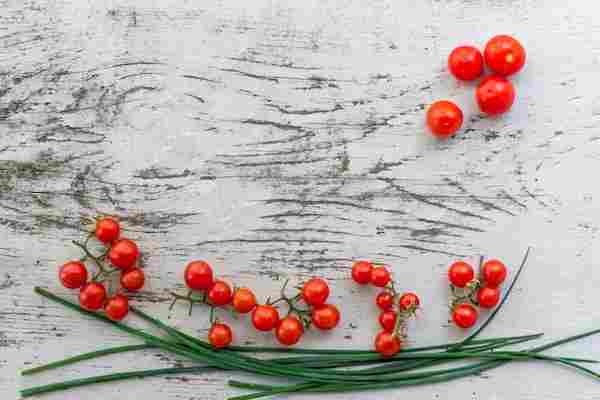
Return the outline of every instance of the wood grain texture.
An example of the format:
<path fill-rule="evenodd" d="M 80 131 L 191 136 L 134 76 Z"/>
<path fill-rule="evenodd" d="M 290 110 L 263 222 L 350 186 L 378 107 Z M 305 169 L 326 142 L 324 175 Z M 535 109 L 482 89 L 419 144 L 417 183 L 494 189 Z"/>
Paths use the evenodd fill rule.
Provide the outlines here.
<path fill-rule="evenodd" d="M 308 333 L 304 345 L 368 347 L 377 328 L 372 289 L 357 289 L 348 279 L 351 259 L 370 258 L 391 264 L 400 287 L 420 293 L 426 310 L 412 328 L 412 343 L 442 342 L 462 335 L 447 324 L 445 270 L 452 259 L 483 254 L 500 257 L 514 267 L 529 244 L 534 247 L 531 264 L 514 296 L 488 332 L 495 335 L 544 331 L 553 339 L 590 328 L 600 321 L 598 282 L 599 189 L 594 176 L 600 164 L 600 98 L 596 87 L 600 58 L 598 6 L 595 2 L 521 1 L 249 1 L 4 1 L 0 1 L 0 318 L 0 398 L 15 398 L 18 388 L 74 376 L 87 376 L 132 368 L 171 365 L 182 361 L 151 351 L 101 359 L 39 377 L 19 378 L 18 369 L 109 344 L 131 343 L 126 337 L 35 297 L 31 288 L 38 283 L 61 292 L 56 281 L 57 265 L 79 254 L 67 241 L 82 236 L 81 220 L 104 212 L 118 215 L 142 248 L 150 285 L 134 299 L 136 304 L 202 336 L 207 330 L 206 312 L 198 310 L 190 320 L 182 306 L 168 313 L 168 290 L 181 287 L 183 265 L 193 258 L 208 258 L 226 279 L 256 288 L 264 297 L 274 294 L 284 278 L 297 282 L 316 273 L 333 280 L 333 298 L 343 308 L 343 328 L 329 335 Z M 600 387 L 590 379 L 556 367 L 527 363 L 449 384 L 373 393 L 347 394 L 332 399 L 392 399 L 402 395 L 417 399 L 598 399 Z M 445 70 L 445 58 L 453 47 L 466 42 L 481 46 L 496 33 L 512 33 L 522 40 L 528 51 L 528 66 L 514 79 L 518 98 L 512 112 L 501 118 L 483 118 L 475 110 L 472 85 L 455 82 Z M 49 395 L 48 399 L 145 397 L 151 399 L 221 399 L 239 392 L 226 386 L 227 373 L 150 379 Z M 455 139 L 439 144 L 423 133 L 424 108 L 440 97 L 457 100 L 465 112 L 465 128 Z M 597 337 L 564 348 L 575 356 L 600 357 Z M 234 322 L 239 342 L 273 343 L 273 339 L 242 328 L 243 322 Z"/>

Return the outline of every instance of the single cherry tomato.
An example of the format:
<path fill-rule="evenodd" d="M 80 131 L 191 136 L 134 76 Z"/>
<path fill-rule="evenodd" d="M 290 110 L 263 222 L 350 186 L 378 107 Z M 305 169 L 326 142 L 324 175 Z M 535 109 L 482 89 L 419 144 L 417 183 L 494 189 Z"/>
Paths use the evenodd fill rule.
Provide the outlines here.
<path fill-rule="evenodd" d="M 239 313 L 244 314 L 249 312 L 253 310 L 257 303 L 256 298 L 254 294 L 250 289 L 246 288 L 239 288 L 234 293 L 232 302 L 233 304 L 233 308 Z"/>
<path fill-rule="evenodd" d="M 482 277 L 487 286 L 492 287 L 496 287 L 502 284 L 506 278 L 507 274 L 507 270 L 505 265 L 500 261 L 496 259 L 492 259 L 485 262 L 482 267 Z"/>
<path fill-rule="evenodd" d="M 388 291 L 382 291 L 377 295 L 376 299 L 376 303 L 378 307 L 384 311 L 391 309 L 394 303 L 394 296 Z"/>
<path fill-rule="evenodd" d="M 233 339 L 233 334 L 231 329 L 228 325 L 221 323 L 214 323 L 211 327 L 208 333 L 208 339 L 211 344 L 214 348 L 218 349 L 226 347 L 230 345 Z"/>
<path fill-rule="evenodd" d="M 470 282 L 474 279 L 475 275 L 472 266 L 467 263 L 462 261 L 458 261 L 451 265 L 448 271 L 448 277 L 450 282 L 456 287 L 463 288 Z"/>
<path fill-rule="evenodd" d="M 120 232 L 120 224 L 115 220 L 109 217 L 105 217 L 98 220 L 96 224 L 95 233 L 96 238 L 101 242 L 106 243 L 111 243 L 119 238 Z"/>
<path fill-rule="evenodd" d="M 399 300 L 399 310 L 406 312 L 414 312 L 418 308 L 420 304 L 420 300 L 416 294 L 411 292 L 402 294 Z"/>
<path fill-rule="evenodd" d="M 61 266 L 59 270 L 59 278 L 63 286 L 70 289 L 74 289 L 81 288 L 87 281 L 88 274 L 85 265 L 80 261 L 70 261 Z"/>
<path fill-rule="evenodd" d="M 128 299 L 125 295 L 117 294 L 107 300 L 104 310 L 108 318 L 115 321 L 119 321 L 123 319 L 127 315 L 129 311 L 129 304 Z"/>
<path fill-rule="evenodd" d="M 231 303 L 233 295 L 230 285 L 225 282 L 220 280 L 216 280 L 213 285 L 209 290 L 207 294 L 208 299 L 212 305 L 217 306 L 222 306 Z"/>
<path fill-rule="evenodd" d="M 453 102 L 445 100 L 441 100 L 432 104 L 429 108 L 426 115 L 426 121 L 432 135 L 440 139 L 446 139 L 455 134 L 460 128 L 463 122 L 463 114 L 461 109 Z"/>
<path fill-rule="evenodd" d="M 277 326 L 275 330 L 275 334 L 278 341 L 282 344 L 289 346 L 296 344 L 300 339 L 304 332 L 304 327 L 300 320 L 294 316 L 289 315 L 278 322 Z"/>
<path fill-rule="evenodd" d="M 340 320 L 340 313 L 338 309 L 335 305 L 331 304 L 325 304 L 320 306 L 315 307 L 312 312 L 312 323 L 318 328 L 322 330 L 330 330 L 336 327 Z"/>
<path fill-rule="evenodd" d="M 485 61 L 489 68 L 498 75 L 507 76 L 515 73 L 522 69 L 526 60 L 526 53 L 523 47 L 519 41 L 512 37 L 507 35 L 497 35 L 488 41 L 485 47 L 484 53 Z"/>
<path fill-rule="evenodd" d="M 515 91 L 511 82 L 500 76 L 489 76 L 480 82 L 476 90 L 476 97 L 480 110 L 485 113 L 491 115 L 497 115 L 508 111 L 513 105 L 515 98 Z"/>
<path fill-rule="evenodd" d="M 186 267 L 184 275 L 185 282 L 187 286 L 191 289 L 196 290 L 207 290 L 211 288 L 213 284 L 213 272 L 211 266 L 207 262 L 203 261 L 191 261 Z"/>
<path fill-rule="evenodd" d="M 373 268 L 373 263 L 366 261 L 358 261 L 353 264 L 352 269 L 352 279 L 357 283 L 362 285 L 367 284 L 371 282 L 371 272 Z"/>
<path fill-rule="evenodd" d="M 398 335 L 389 332 L 383 331 L 376 335 L 374 344 L 375 346 L 375 350 L 379 353 L 384 357 L 392 357 L 400 351 L 401 347 L 401 341 Z"/>
<path fill-rule="evenodd" d="M 130 291 L 137 291 L 141 289 L 144 285 L 145 281 L 145 275 L 142 269 L 138 268 L 132 268 L 125 271 L 121 274 L 120 282 L 122 287 Z"/>
<path fill-rule="evenodd" d="M 274 307 L 270 305 L 259 305 L 254 308 L 252 315 L 252 322 L 254 326 L 257 330 L 264 331 L 269 331 L 276 327 L 277 323 L 279 320 L 279 315 L 278 310 Z"/>
<path fill-rule="evenodd" d="M 483 73 L 484 66 L 483 61 L 483 57 L 480 51 L 476 48 L 472 46 L 458 46 L 450 54 L 448 58 L 448 67 L 450 71 L 457 79 L 467 81 L 473 80 L 479 78 Z"/>
<path fill-rule="evenodd" d="M 384 287 L 391 281 L 391 276 L 388 270 L 383 266 L 379 266 L 372 269 L 371 276 L 371 283 L 378 287 Z"/>
<path fill-rule="evenodd" d="M 330 294 L 330 290 L 328 285 L 326 281 L 322 279 L 318 278 L 312 278 L 303 285 L 302 292 L 302 296 L 304 301 L 308 304 L 314 306 L 318 306 L 324 304 Z"/>
<path fill-rule="evenodd" d="M 381 326 L 386 332 L 393 332 L 394 329 L 397 321 L 397 313 L 393 311 L 385 311 L 380 314 L 380 315 L 378 319 Z"/>
<path fill-rule="evenodd" d="M 478 302 L 481 308 L 493 308 L 499 303 L 500 299 L 500 291 L 498 287 L 492 287 L 486 286 L 481 288 L 478 292 Z"/>
<path fill-rule="evenodd" d="M 460 304 L 455 307 L 452 316 L 452 318 L 456 325 L 462 328 L 469 328 L 473 326 L 476 322 L 478 317 L 478 313 L 476 309 L 473 305 L 466 303 Z"/>
<path fill-rule="evenodd" d="M 80 305 L 84 308 L 93 311 L 100 309 L 103 306 L 107 296 L 106 290 L 103 284 L 96 282 L 90 282 L 82 287 L 80 291 L 79 298 Z"/>
<path fill-rule="evenodd" d="M 139 252 L 138 247 L 134 241 L 127 239 L 120 239 L 113 243 L 110 249 L 108 254 L 108 258 L 112 264 L 116 267 L 120 269 L 125 270 L 133 266 L 139 256 Z"/>

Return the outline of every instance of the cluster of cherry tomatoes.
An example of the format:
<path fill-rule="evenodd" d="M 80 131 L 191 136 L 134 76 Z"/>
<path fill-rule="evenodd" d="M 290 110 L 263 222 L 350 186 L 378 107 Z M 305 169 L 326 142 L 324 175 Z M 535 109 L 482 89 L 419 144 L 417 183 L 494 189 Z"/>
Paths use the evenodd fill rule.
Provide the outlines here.
<path fill-rule="evenodd" d="M 480 110 L 484 113 L 490 115 L 497 115 L 507 112 L 513 105 L 515 98 L 515 90 L 511 82 L 506 78 L 522 69 L 525 63 L 526 57 L 525 50 L 518 40 L 508 35 L 497 35 L 487 42 L 483 55 L 475 46 L 461 46 L 454 49 L 448 57 L 448 67 L 451 73 L 458 79 L 464 81 L 471 81 L 480 78 L 484 73 L 484 62 L 492 73 L 480 81 L 475 92 L 476 100 Z M 427 111 L 427 124 L 432 133 L 436 137 L 444 139 L 454 135 L 463 124 L 463 111 L 454 103 L 447 100 L 441 100 L 432 104 Z"/>
<path fill-rule="evenodd" d="M 174 294 L 175 300 L 180 299 L 188 301 L 191 305 L 195 303 L 203 303 L 213 307 L 221 307 L 230 306 L 236 312 L 240 314 L 251 313 L 251 322 L 258 331 L 267 332 L 272 331 L 279 342 L 284 345 L 290 346 L 298 343 L 307 328 L 313 325 L 322 330 L 329 330 L 335 328 L 340 320 L 340 312 L 335 305 L 326 303 L 331 291 L 325 279 L 313 278 L 305 282 L 294 296 L 288 297 L 285 292 L 287 281 L 281 291 L 281 297 L 273 301 L 268 301 L 263 304 L 258 304 L 256 296 L 249 288 L 233 288 L 227 283 L 214 277 L 212 268 L 206 261 L 192 261 L 186 267 L 184 275 L 185 282 L 190 291 L 186 296 Z M 233 342 L 233 330 L 226 324 L 211 317 L 211 327 L 208 334 L 208 341 L 216 348 L 226 347 Z M 281 319 L 278 307 L 279 303 L 285 303 L 288 309 L 287 314 Z"/>
<path fill-rule="evenodd" d="M 406 321 L 410 318 L 414 316 L 420 305 L 420 301 L 417 295 L 410 292 L 399 295 L 395 288 L 389 271 L 382 265 L 375 265 L 368 261 L 356 261 L 352 267 L 352 279 L 357 283 L 362 285 L 371 284 L 382 289 L 375 298 L 376 305 L 380 308 L 381 312 L 378 320 L 380 325 L 383 330 L 376 335 L 374 343 L 375 350 L 385 357 L 391 357 L 400 351 L 401 347 L 402 339 L 406 334 Z"/>
<path fill-rule="evenodd" d="M 452 313 L 452 319 L 456 325 L 462 328 L 470 328 L 475 324 L 478 318 L 478 312 L 476 306 L 486 309 L 490 309 L 498 305 L 500 298 L 500 286 L 505 281 L 507 274 L 507 268 L 500 260 L 492 259 L 487 261 L 480 266 L 480 273 L 478 279 L 475 275 L 475 271 L 471 265 L 463 261 L 458 261 L 452 264 L 448 271 L 448 277 L 451 284 L 450 287 L 452 295 L 451 305 Z"/>
<path fill-rule="evenodd" d="M 79 301 L 81 306 L 88 310 L 95 311 L 103 308 L 108 318 L 115 320 L 121 320 L 129 313 L 129 304 L 128 297 L 120 290 L 116 290 L 114 294 L 110 295 L 111 279 L 114 272 L 120 273 L 120 288 L 132 292 L 140 290 L 144 286 L 145 278 L 143 270 L 137 266 L 139 252 L 137 244 L 132 240 L 120 237 L 121 229 L 119 222 L 109 216 L 97 220 L 95 228 L 87 237 L 84 243 L 73 242 L 86 252 L 81 259 L 70 261 L 62 265 L 59 270 L 59 278 L 63 286 L 70 289 L 79 289 Z M 94 255 L 88 246 L 93 237 L 102 245 L 104 251 L 98 255 Z M 94 265 L 96 272 L 90 279 L 86 262 Z"/>

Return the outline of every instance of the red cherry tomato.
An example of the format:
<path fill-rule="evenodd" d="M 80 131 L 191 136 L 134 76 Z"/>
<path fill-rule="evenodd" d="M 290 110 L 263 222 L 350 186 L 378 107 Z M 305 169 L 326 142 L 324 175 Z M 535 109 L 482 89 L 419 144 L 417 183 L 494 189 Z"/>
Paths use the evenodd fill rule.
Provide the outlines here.
<path fill-rule="evenodd" d="M 194 261 L 189 263 L 186 267 L 184 275 L 185 282 L 187 286 L 191 289 L 196 290 L 207 290 L 211 288 L 213 284 L 213 272 L 211 266 L 207 262 L 203 261 Z"/>
<path fill-rule="evenodd" d="M 235 291 L 233 298 L 233 308 L 239 313 L 244 314 L 249 312 L 253 310 L 257 303 L 256 298 L 254 294 L 250 289 L 246 288 L 240 288 Z"/>
<path fill-rule="evenodd" d="M 401 347 L 401 341 L 398 335 L 384 331 L 382 331 L 376 336 L 374 346 L 375 344 L 375 350 L 379 353 L 384 357 L 392 357 L 400 351 Z"/>
<path fill-rule="evenodd" d="M 96 238 L 101 242 L 106 243 L 111 243 L 119 238 L 120 232 L 120 227 L 119 223 L 115 220 L 109 217 L 105 217 L 98 220 L 96 224 L 95 233 Z"/>
<path fill-rule="evenodd" d="M 291 315 L 286 317 L 279 321 L 275 330 L 275 334 L 278 341 L 282 344 L 289 346 L 296 344 L 300 339 L 304 332 L 304 327 L 300 320 L 294 316 Z"/>
<path fill-rule="evenodd" d="M 222 306 L 231 303 L 233 295 L 230 285 L 225 282 L 220 280 L 216 280 L 213 285 L 209 290 L 207 294 L 208 299 L 212 305 L 217 306 Z"/>
<path fill-rule="evenodd" d="M 420 300 L 415 293 L 408 292 L 402 295 L 399 299 L 399 310 L 406 312 L 414 312 L 418 308 L 420 304 Z"/>
<path fill-rule="evenodd" d="M 496 287 L 503 283 L 506 278 L 507 274 L 507 270 L 505 266 L 501 261 L 494 259 L 485 262 L 482 267 L 482 277 L 487 286 L 492 287 Z"/>
<path fill-rule="evenodd" d="M 362 285 L 367 284 L 371 282 L 371 272 L 373 268 L 373 263 L 366 261 L 358 261 L 353 264 L 352 269 L 352 279 L 357 283 Z"/>
<path fill-rule="evenodd" d="M 394 301 L 394 296 L 388 291 L 382 291 L 377 295 L 376 299 L 376 303 L 378 307 L 384 311 L 391 309 L 393 305 Z"/>
<path fill-rule="evenodd" d="M 120 269 L 126 270 L 134 265 L 139 255 L 139 251 L 136 243 L 131 240 L 127 239 L 120 239 L 113 243 L 110 249 L 108 254 L 108 258 L 112 264 L 116 267 Z"/>
<path fill-rule="evenodd" d="M 228 325 L 221 323 L 214 323 L 211 327 L 208 333 L 208 339 L 211 344 L 214 348 L 218 349 L 226 347 L 230 345 L 233 339 L 233 334 L 231 329 Z"/>
<path fill-rule="evenodd" d="M 302 289 L 302 296 L 304 301 L 308 304 L 314 306 L 318 306 L 324 304 L 330 294 L 330 290 L 328 285 L 326 281 L 322 279 L 318 278 L 313 278 L 305 283 Z"/>
<path fill-rule="evenodd" d="M 144 285 L 145 281 L 145 275 L 142 269 L 138 268 L 131 268 L 121 274 L 120 282 L 122 287 L 130 291 L 137 291 L 141 289 Z"/>
<path fill-rule="evenodd" d="M 81 288 L 87 281 L 88 274 L 85 266 L 82 262 L 78 261 L 70 261 L 61 266 L 59 270 L 59 278 L 63 286 L 70 289 L 74 289 Z"/>
<path fill-rule="evenodd" d="M 313 309 L 312 314 L 312 323 L 318 328 L 322 330 L 330 330 L 336 327 L 340 320 L 340 313 L 336 306 L 331 304 L 324 304 Z"/>
<path fill-rule="evenodd" d="M 379 322 L 384 331 L 392 333 L 394 329 L 396 324 L 397 318 L 397 313 L 393 311 L 385 311 L 380 314 L 379 318 Z"/>
<path fill-rule="evenodd" d="M 466 303 L 460 304 L 455 307 L 452 316 L 452 318 L 456 325 L 462 328 L 469 328 L 473 326 L 476 322 L 478 317 L 478 313 L 476 309 L 473 305 Z"/>
<path fill-rule="evenodd" d="M 497 35 L 487 42 L 484 52 L 485 62 L 492 71 L 501 76 L 507 76 L 515 73 L 522 69 L 526 60 L 526 53 L 523 47 L 519 41 L 512 37 L 507 35 Z"/>
<path fill-rule="evenodd" d="M 391 276 L 388 270 L 383 266 L 379 266 L 372 269 L 371 276 L 371 283 L 375 286 L 380 287 L 384 287 L 391 281 Z"/>
<path fill-rule="evenodd" d="M 115 321 L 119 321 L 123 319 L 127 315 L 129 311 L 129 304 L 128 299 L 125 295 L 117 294 L 107 300 L 104 310 L 108 318 Z"/>
<path fill-rule="evenodd" d="M 474 279 L 475 276 L 473 268 L 467 262 L 459 261 L 452 264 L 449 269 L 448 274 L 449 281 L 456 287 L 463 288 L 470 282 Z"/>
<path fill-rule="evenodd" d="M 476 48 L 472 46 L 458 46 L 450 54 L 448 58 L 448 67 L 450 71 L 457 79 L 467 81 L 473 80 L 479 78 L 483 73 L 483 57 L 480 51 Z"/>
<path fill-rule="evenodd" d="M 103 306 L 107 296 L 106 290 L 103 284 L 95 282 L 91 282 L 83 286 L 80 291 L 79 296 L 79 301 L 81 306 L 86 309 L 93 311 L 100 309 Z"/>
<path fill-rule="evenodd" d="M 439 139 L 446 139 L 455 134 L 460 128 L 463 122 L 463 114 L 461 109 L 453 102 L 445 100 L 441 100 L 434 103 L 430 106 L 427 112 L 426 119 L 427 124 L 433 136 L 437 137 Z"/>
<path fill-rule="evenodd" d="M 491 287 L 485 286 L 480 289 L 478 293 L 478 300 L 480 307 L 485 308 L 493 308 L 499 303 L 500 299 L 500 292 L 499 288 L 495 287 Z"/>
<path fill-rule="evenodd" d="M 252 322 L 254 326 L 257 330 L 264 331 L 269 331 L 273 329 L 277 324 L 279 320 L 279 315 L 278 310 L 274 307 L 270 305 L 259 305 L 254 308 L 252 315 Z"/>
<path fill-rule="evenodd" d="M 476 90 L 476 97 L 480 110 L 485 113 L 491 115 L 497 115 L 508 111 L 513 105 L 515 98 L 515 91 L 511 82 L 500 76 L 489 76 L 480 82 Z"/>

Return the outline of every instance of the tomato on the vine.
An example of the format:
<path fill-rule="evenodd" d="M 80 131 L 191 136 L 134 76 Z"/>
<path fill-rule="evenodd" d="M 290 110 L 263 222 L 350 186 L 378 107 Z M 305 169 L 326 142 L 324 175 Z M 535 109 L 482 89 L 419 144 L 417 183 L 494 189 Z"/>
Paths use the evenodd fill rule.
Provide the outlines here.
<path fill-rule="evenodd" d="M 403 294 L 399 299 L 399 310 L 406 312 L 413 312 L 418 308 L 420 304 L 420 299 L 415 293 L 409 292 Z"/>
<path fill-rule="evenodd" d="M 145 281 L 145 275 L 142 269 L 134 267 L 125 271 L 121 274 L 120 281 L 122 287 L 130 291 L 137 291 L 141 289 L 144 285 Z"/>
<path fill-rule="evenodd" d="M 96 282 L 90 282 L 82 287 L 79 294 L 79 301 L 81 306 L 86 309 L 94 311 L 99 309 L 103 306 L 107 296 L 106 290 L 103 284 Z"/>
<path fill-rule="evenodd" d="M 235 290 L 232 301 L 233 307 L 238 313 L 244 314 L 249 312 L 253 310 L 257 303 L 255 294 L 250 289 L 246 288 L 240 288 Z"/>
<path fill-rule="evenodd" d="M 115 321 L 119 321 L 123 319 L 127 315 L 129 311 L 129 304 L 128 299 L 125 295 L 117 294 L 107 300 L 105 305 L 104 310 L 108 318 Z"/>
<path fill-rule="evenodd" d="M 385 311 L 380 314 L 380 315 L 378 319 L 381 326 L 386 332 L 393 332 L 394 329 L 396 325 L 397 319 L 397 313 L 393 311 Z"/>
<path fill-rule="evenodd" d="M 461 128 L 463 121 L 463 114 L 461 109 L 453 102 L 446 100 L 441 100 L 432 104 L 427 111 L 426 118 L 427 125 L 431 131 L 432 135 L 440 139 L 447 139 Z"/>
<path fill-rule="evenodd" d="M 476 48 L 472 46 L 459 46 L 452 50 L 448 58 L 448 67 L 450 71 L 457 79 L 467 81 L 473 80 L 479 78 L 483 73 L 484 66 L 483 63 L 483 57 L 480 51 Z"/>
<path fill-rule="evenodd" d="M 385 287 L 391 280 L 391 276 L 389 271 L 383 266 L 378 266 L 373 268 L 371 272 L 371 282 L 374 286 L 381 287 Z"/>
<path fill-rule="evenodd" d="M 231 329 L 228 325 L 221 323 L 214 323 L 211 327 L 208 333 L 208 339 L 211 344 L 214 348 L 218 349 L 226 347 L 230 345 L 233 339 L 233 334 Z"/>
<path fill-rule="evenodd" d="M 210 289 L 213 284 L 213 272 L 211 266 L 207 262 L 203 261 L 192 261 L 187 265 L 184 273 L 184 277 L 186 285 L 191 289 L 196 290 L 206 290 Z"/>
<path fill-rule="evenodd" d="M 507 274 L 507 270 L 505 265 L 501 261 L 494 259 L 485 262 L 482 267 L 482 277 L 487 286 L 496 287 L 503 283 L 506 278 Z"/>
<path fill-rule="evenodd" d="M 382 331 L 376 337 L 374 342 L 375 350 L 379 353 L 384 357 L 392 357 L 400 351 L 401 347 L 401 340 L 399 336 L 390 332 Z"/>
<path fill-rule="evenodd" d="M 70 261 L 61 266 L 59 272 L 59 278 L 63 286 L 70 289 L 74 289 L 81 288 L 87 281 L 88 274 L 85 265 L 80 261 Z"/>
<path fill-rule="evenodd" d="M 520 42 L 514 38 L 508 35 L 497 35 L 489 40 L 485 46 L 484 55 L 486 63 L 493 72 L 502 76 L 507 76 L 515 73 L 522 69 L 526 60 L 526 53 Z"/>
<path fill-rule="evenodd" d="M 139 252 L 138 247 L 134 241 L 127 239 L 120 239 L 113 243 L 108 253 L 108 258 L 113 265 L 118 268 L 125 270 L 133 266 L 137 260 L 139 256 Z"/>
<path fill-rule="evenodd" d="M 313 324 L 318 328 L 322 330 L 329 330 L 335 328 L 338 324 L 340 320 L 340 313 L 338 309 L 335 305 L 331 304 L 324 304 L 313 309 L 311 317 Z"/>
<path fill-rule="evenodd" d="M 451 265 L 448 271 L 448 277 L 451 283 L 455 286 L 460 288 L 464 288 L 467 284 L 473 280 L 475 276 L 472 266 L 465 262 L 461 261 L 457 261 Z"/>
<path fill-rule="evenodd" d="M 500 289 L 497 287 L 493 287 L 485 286 L 480 288 L 478 294 L 478 302 L 481 308 L 493 308 L 499 303 L 500 299 Z"/>
<path fill-rule="evenodd" d="M 469 328 L 473 326 L 476 322 L 478 317 L 478 313 L 476 308 L 472 305 L 467 303 L 463 303 L 456 306 L 453 311 L 452 318 L 456 325 L 462 328 Z"/>
<path fill-rule="evenodd" d="M 105 217 L 98 220 L 96 224 L 95 233 L 96 238 L 101 242 L 106 243 L 111 243 L 119 238 L 120 232 L 120 225 L 117 221 L 109 217 Z"/>
<path fill-rule="evenodd" d="M 273 329 L 277 324 L 279 320 L 279 314 L 277 308 L 270 305 L 257 305 L 254 309 L 252 313 L 252 322 L 254 326 L 257 330 L 264 331 L 269 331 Z"/>
<path fill-rule="evenodd" d="M 356 261 L 352 267 L 351 275 L 353 280 L 357 283 L 362 285 L 367 284 L 371 282 L 371 274 L 373 267 L 373 263 L 366 261 Z"/>
<path fill-rule="evenodd" d="M 302 291 L 302 296 L 304 301 L 308 304 L 314 306 L 318 306 L 324 304 L 330 294 L 330 290 L 328 285 L 326 281 L 322 279 L 318 278 L 312 278 L 306 282 L 303 286 Z"/>
<path fill-rule="evenodd" d="M 221 306 L 229 304 L 232 300 L 232 290 L 229 284 L 225 282 L 220 280 L 216 280 L 213 285 L 209 290 L 207 294 L 207 298 L 211 304 L 217 306 Z"/>
<path fill-rule="evenodd" d="M 297 317 L 289 315 L 281 320 L 277 323 L 275 330 L 275 334 L 278 341 L 282 344 L 289 346 L 296 344 L 300 339 L 304 332 L 304 327 L 301 321 Z"/>
<path fill-rule="evenodd" d="M 376 298 L 376 303 L 378 307 L 384 311 L 388 310 L 392 308 L 394 303 L 394 297 L 392 293 L 386 290 L 379 293 Z"/>
<path fill-rule="evenodd" d="M 480 109 L 483 112 L 490 115 L 497 115 L 508 111 L 513 105 L 515 98 L 515 91 L 511 82 L 500 76 L 489 76 L 480 82 L 476 90 L 476 99 Z"/>

